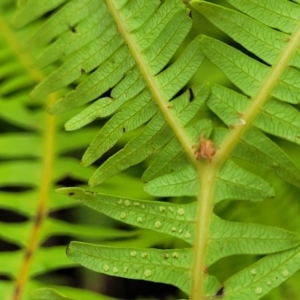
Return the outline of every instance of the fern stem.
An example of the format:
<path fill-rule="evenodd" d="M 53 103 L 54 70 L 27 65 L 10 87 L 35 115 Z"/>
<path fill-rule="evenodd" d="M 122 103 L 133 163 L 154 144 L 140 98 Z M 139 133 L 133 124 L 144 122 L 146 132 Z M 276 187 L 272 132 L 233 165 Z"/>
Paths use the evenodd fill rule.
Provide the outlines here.
<path fill-rule="evenodd" d="M 242 113 L 243 123 L 235 126 L 230 132 L 225 139 L 221 144 L 213 160 L 217 167 L 220 168 L 228 157 L 233 149 L 237 144 L 244 133 L 251 125 L 252 122 L 259 112 L 264 103 L 270 98 L 271 93 L 273 89 L 280 79 L 280 77 L 289 65 L 289 61 L 296 52 L 297 48 L 300 44 L 300 22 L 288 41 L 286 47 L 282 51 L 278 58 L 277 62 L 273 65 L 268 75 L 261 85 L 256 95 L 253 97 L 251 102 L 247 109 Z"/>
<path fill-rule="evenodd" d="M 23 298 L 24 289 L 29 277 L 31 264 L 35 253 L 39 245 L 40 238 L 43 222 L 47 215 L 48 200 L 51 183 L 52 172 L 55 135 L 55 122 L 56 118 L 46 113 L 45 115 L 44 140 L 44 158 L 42 170 L 42 176 L 40 186 L 39 196 L 37 204 L 37 209 L 35 214 L 35 218 L 29 239 L 16 281 L 12 295 L 12 300 L 19 300 Z M 32 68 L 32 59 L 20 51 L 21 46 L 13 34 L 4 19 L 0 17 L 0 22 L 1 34 L 6 39 L 7 43 L 23 66 L 29 74 L 35 81 L 39 82 L 44 79 L 44 75 L 39 71 Z M 57 100 L 57 96 L 53 94 L 48 97 L 47 102 L 49 106 Z"/>
<path fill-rule="evenodd" d="M 190 300 L 202 300 L 204 297 L 204 281 L 206 273 L 206 256 L 209 232 L 211 216 L 212 215 L 214 190 L 216 178 L 216 169 L 214 165 L 210 163 L 204 162 L 198 167 L 198 175 L 200 179 L 200 189 L 198 193 L 198 203 L 196 223 L 196 232 L 194 248 L 194 259 L 192 271 L 192 288 L 190 296 Z"/>
<path fill-rule="evenodd" d="M 56 118 L 46 113 L 45 121 L 44 144 L 44 157 L 41 181 L 39 195 L 35 217 L 32 230 L 29 239 L 21 267 L 17 279 L 13 293 L 12 300 L 18 300 L 22 299 L 22 294 L 24 289 L 30 273 L 30 269 L 34 255 L 39 245 L 40 239 L 40 234 L 42 230 L 43 221 L 47 216 L 49 192 L 51 187 L 52 170 L 53 166 L 54 154 L 55 128 Z M 56 101 L 57 95 L 53 94 L 48 97 L 48 105 L 50 105 Z"/>
<path fill-rule="evenodd" d="M 148 66 L 143 57 L 136 46 L 136 42 L 132 38 L 130 32 L 127 31 L 126 25 L 121 18 L 118 10 L 114 5 L 114 0 L 106 0 L 108 8 L 116 23 L 119 31 L 122 36 L 127 44 L 131 54 L 140 70 L 141 74 L 147 85 L 153 97 L 154 102 L 157 104 L 160 110 L 165 117 L 166 121 L 173 131 L 175 135 L 178 139 L 185 152 L 190 159 L 194 166 L 197 167 L 198 163 L 194 153 L 193 145 L 190 139 L 186 133 L 184 129 L 179 123 L 176 117 L 170 108 L 170 103 L 164 99 L 164 97 L 160 89 L 157 88 L 157 82 L 155 76 L 150 73 Z"/>
<path fill-rule="evenodd" d="M 203 188 L 198 192 L 198 207 L 196 233 L 196 239 L 194 247 L 195 253 L 192 272 L 192 285 L 191 300 L 199 300 L 203 298 L 204 292 L 204 282 L 205 274 L 203 271 L 205 268 L 205 261 L 211 214 L 212 212 L 213 194 L 215 178 L 215 168 L 209 163 L 205 162 L 201 163 L 197 160 L 194 152 L 193 145 L 190 140 L 184 129 L 179 123 L 176 117 L 171 110 L 169 106 L 169 102 L 165 100 L 161 92 L 157 87 L 156 77 L 151 74 L 147 65 L 126 28 L 126 24 L 121 19 L 117 9 L 115 8 L 112 0 L 107 0 L 107 6 L 117 25 L 119 31 L 128 46 L 131 53 L 136 62 L 145 81 L 153 97 L 153 99 L 163 114 L 168 124 L 171 128 L 192 163 L 197 168 L 200 184 Z"/>

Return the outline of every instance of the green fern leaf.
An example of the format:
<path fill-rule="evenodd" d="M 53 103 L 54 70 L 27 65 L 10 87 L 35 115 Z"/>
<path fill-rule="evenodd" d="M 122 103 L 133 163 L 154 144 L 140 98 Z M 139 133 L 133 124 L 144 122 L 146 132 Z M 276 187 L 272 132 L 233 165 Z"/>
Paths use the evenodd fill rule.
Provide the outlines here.
<path fill-rule="evenodd" d="M 121 198 L 116 196 L 104 195 L 86 191 L 78 188 L 68 188 L 64 189 L 59 189 L 58 192 L 74 199 L 80 200 L 82 203 L 98 211 L 123 222 L 140 227 L 155 230 L 175 236 L 182 239 L 191 244 L 194 240 L 195 212 L 195 204 L 186 205 L 166 204 L 155 201 L 149 201 L 126 198 Z"/>
<path fill-rule="evenodd" d="M 267 3 L 261 3 L 256 0 L 252 0 L 248 1 L 244 0 L 239 1 L 237 0 L 225 0 L 229 3 L 245 13 L 251 16 L 270 27 L 277 28 L 283 32 L 292 33 L 297 25 L 300 12 L 299 6 L 292 2 L 288 2 L 282 1 L 271 0 Z M 264 14 L 265 11 L 268 11 L 268 14 Z M 296 0 L 295 2 L 300 2 Z M 261 4 L 258 6 L 257 4 Z"/>
<path fill-rule="evenodd" d="M 101 225 L 103 229 L 99 235 L 99 226 L 84 224 L 80 222 L 72 223 L 55 218 L 56 214 L 63 209 L 76 207 L 76 203 L 69 201 L 53 191 L 60 186 L 59 180 L 64 180 L 68 176 L 74 180 L 81 180 L 85 184 L 96 168 L 91 167 L 87 168 L 80 166 L 79 161 L 73 153 L 87 146 L 89 142 L 96 133 L 95 129 L 85 129 L 70 136 L 66 144 L 65 135 L 61 127 L 72 114 L 67 114 L 58 118 L 47 115 L 45 107 L 54 101 L 55 95 L 43 99 L 38 103 L 33 103 L 28 94 L 36 82 L 45 76 L 42 72 L 31 70 L 32 57 L 24 55 L 19 49 L 31 30 L 17 32 L 10 27 L 10 16 L 15 12 L 11 1 L 0 1 L 0 22 L 1 26 L 0 39 L 0 78 L 1 82 L 0 95 L 0 201 L 1 217 L 8 214 L 8 220 L 1 220 L 0 225 L 1 250 L 0 255 L 0 299 L 32 299 L 29 295 L 29 291 L 44 285 L 42 277 L 49 276 L 50 272 L 75 267 L 75 264 L 68 259 L 65 254 L 65 246 L 52 245 L 51 239 L 55 240 L 65 236 L 91 241 L 127 238 L 136 241 L 137 237 L 137 231 L 128 231 L 112 229 Z M 19 26 L 28 22 L 34 17 L 48 9 L 54 8 L 62 2 L 43 2 L 39 8 L 42 12 L 30 13 L 32 2 L 28 1 L 29 11 L 25 12 L 24 18 L 19 19 Z M 96 300 L 104 299 L 104 296 L 76 289 L 82 299 L 89 297 Z M 119 180 L 114 179 L 102 189 L 107 192 Z M 129 188 L 136 179 L 123 177 Z M 20 221 L 10 220 L 11 214 L 16 216 Z M 69 290 L 63 286 L 58 287 L 59 291 Z M 53 279 L 50 275 L 49 286 Z M 45 247 L 50 242 L 50 246 Z"/>
<path fill-rule="evenodd" d="M 80 242 L 72 242 L 68 247 L 67 254 L 72 260 L 79 262 L 86 267 L 95 271 L 105 273 L 111 275 L 116 275 L 129 278 L 141 279 L 174 284 L 187 293 L 190 289 L 190 266 L 192 259 L 192 253 L 190 249 L 159 250 L 157 249 L 140 249 L 134 248 L 130 249 L 114 248 L 107 246 L 103 246 L 79 243 Z"/>
<path fill-rule="evenodd" d="M 254 96 L 256 92 L 263 82 L 269 72 L 270 68 L 259 62 L 243 54 L 239 51 L 223 43 L 208 37 L 201 37 L 200 42 L 202 46 L 201 48 L 207 57 L 220 68 L 229 79 L 246 94 L 250 96 Z M 299 103 L 299 84 L 292 79 L 300 75 L 296 69 L 288 68 L 281 76 L 278 84 L 271 93 L 271 96 L 273 96 L 280 100 L 290 103 L 295 104 Z M 232 72 L 233 68 L 236 72 Z"/>
<path fill-rule="evenodd" d="M 52 68 L 52 63 L 58 63 L 58 67 L 33 90 L 32 96 L 38 100 L 58 90 L 62 97 L 49 110 L 56 114 L 81 106 L 83 110 L 75 113 L 66 124 L 67 130 L 75 130 L 92 123 L 95 119 L 111 116 L 95 138 L 83 157 L 83 165 L 90 165 L 100 158 L 131 131 L 127 144 L 101 164 L 88 182 L 94 187 L 110 178 L 117 178 L 118 173 L 147 160 L 153 154 L 157 155 L 143 176 L 146 193 L 161 197 L 197 196 L 197 203 L 183 204 L 162 203 L 100 194 L 72 188 L 59 191 L 106 215 L 132 225 L 177 237 L 193 247 L 163 250 L 132 247 L 124 243 L 121 247 L 101 246 L 72 241 L 68 249 L 68 255 L 72 260 L 98 272 L 119 276 L 173 284 L 189 295 L 191 300 L 220 298 L 229 299 L 259 299 L 275 286 L 261 287 L 271 278 L 246 268 L 225 281 L 223 287 L 217 279 L 207 273 L 207 268 L 226 257 L 238 254 L 271 254 L 254 264 L 260 270 L 266 268 L 273 275 L 281 271 L 282 261 L 298 255 L 299 234 L 268 226 L 238 222 L 225 221 L 213 213 L 213 209 L 224 204 L 224 200 L 244 200 L 258 202 L 274 197 L 276 188 L 257 170 L 240 160 L 246 160 L 268 169 L 272 168 L 283 179 L 299 187 L 299 167 L 266 133 L 299 145 L 299 111 L 291 105 L 299 103 L 298 71 L 300 34 L 297 15 L 299 4 L 279 0 L 275 6 L 259 5 L 256 0 L 240 1 L 228 0 L 238 11 L 202 1 L 190 1 L 191 5 L 255 56 L 251 57 L 217 40 L 203 36 L 196 38 L 175 57 L 173 57 L 191 28 L 192 21 L 182 1 L 112 1 L 72 1 L 63 3 L 55 1 L 44 8 L 38 7 L 33 17 L 28 15 L 31 5 L 25 5 L 17 17 L 25 24 L 37 19 L 52 8 L 58 8 L 26 44 L 28 51 L 39 52 L 37 65 Z M 205 58 L 216 65 L 243 94 L 215 85 L 195 84 L 192 88 L 189 83 Z M 77 177 L 85 180 L 91 175 L 75 166 L 74 160 L 58 160 L 53 180 L 57 180 L 65 167 L 72 168 Z M 38 166 L 34 166 L 33 173 L 28 179 L 21 173 L 19 178 L 33 185 L 38 177 Z M 293 269 L 282 270 L 284 276 L 278 283 L 300 268 L 297 262 Z M 210 111 L 223 122 L 223 128 L 215 128 L 219 121 L 207 113 L 204 102 Z M 278 27 L 274 25 L 275 15 L 279 18 Z M 77 235 L 84 231 L 86 227 L 79 227 Z M 29 84 L 20 77 L 20 85 Z M 59 231 L 60 224 L 55 224 L 54 229 Z M 69 90 L 71 84 L 76 85 L 75 89 Z M 104 26 L 98 29 L 102 18 Z M 269 15 L 264 21 L 262 15 Z"/>
<path fill-rule="evenodd" d="M 270 185 L 260 178 L 251 173 L 246 172 L 231 161 L 228 161 L 220 172 L 216 183 L 217 189 L 214 198 L 214 203 L 218 203 L 222 200 L 229 199 L 243 200 L 260 201 L 270 197 L 274 197 L 274 192 Z M 174 172 L 154 179 L 145 185 L 145 189 L 149 194 L 162 197 L 173 196 L 196 196 L 199 189 L 199 184 L 197 174 L 194 168 L 189 166 L 179 171 Z"/>
<path fill-rule="evenodd" d="M 226 33 L 237 42 L 269 64 L 274 64 L 282 49 L 287 43 L 289 36 L 283 32 L 291 33 L 287 29 L 288 27 L 293 28 L 295 27 L 295 22 L 291 17 L 299 9 L 298 5 L 282 1 L 272 1 L 272 9 L 262 4 L 269 13 L 263 18 L 257 2 L 258 1 L 251 1 L 247 2 L 247 9 L 245 9 L 245 1 L 233 1 L 229 0 L 227 1 L 247 14 L 252 15 L 254 19 L 248 17 L 244 14 L 238 12 L 224 7 L 207 2 L 198 2 L 196 9 L 209 20 L 224 31 Z M 290 65 L 299 67 L 300 63 L 299 56 L 299 49 L 290 61 Z M 276 19 L 268 21 L 267 18 L 271 18 L 272 14 L 276 15 Z M 273 30 L 269 27 L 282 29 L 282 32 Z M 286 18 L 284 11 L 291 18 Z M 270 27 L 264 25 L 261 23 L 267 23 Z"/>
<path fill-rule="evenodd" d="M 184 240 L 191 245 L 195 242 L 195 226 L 196 224 L 195 203 L 181 205 L 160 203 L 160 202 L 117 197 L 90 192 L 77 188 L 66 188 L 58 190 L 61 193 L 78 200 L 89 207 L 114 218 L 132 225 L 150 229 L 160 232 L 166 233 Z M 299 235 L 279 229 L 255 224 L 244 224 L 229 222 L 214 216 L 211 225 L 211 234 L 209 239 L 208 250 L 207 265 L 210 265 L 220 259 L 220 258 L 236 254 L 259 254 L 276 252 L 292 248 L 299 245 Z M 103 265 L 103 257 L 99 255 L 86 254 L 80 255 L 85 247 L 84 245 L 79 249 L 75 248 L 70 256 L 73 260 L 98 272 L 103 272 L 97 264 Z M 175 281 L 167 281 L 164 276 L 158 277 L 153 281 L 169 283 L 173 284 L 186 291 L 185 287 Z M 156 260 L 145 254 L 148 249 L 134 249 L 136 257 L 136 251 L 140 251 L 147 258 L 147 262 L 153 266 L 157 264 Z M 136 273 L 129 273 L 124 277 L 133 278 L 138 278 Z M 116 259 L 114 258 L 116 254 L 112 253 L 110 259 L 115 265 Z M 121 248 L 116 248 L 116 251 L 133 251 L 133 250 Z M 90 244 L 86 247 L 96 248 L 100 246 Z M 117 267 L 123 266 L 122 259 Z M 191 255 L 191 249 L 184 249 Z M 115 274 L 110 270 L 109 274 L 116 275 L 117 271 Z M 104 247 L 103 251 L 110 248 Z M 122 272 L 121 277 L 125 276 Z M 159 273 L 161 271 L 154 269 Z M 164 259 L 165 255 L 161 254 Z"/>
<path fill-rule="evenodd" d="M 266 294 L 272 289 L 280 284 L 297 271 L 298 271 L 300 262 L 299 257 L 299 247 L 294 249 L 270 255 L 260 260 L 256 263 L 236 274 L 230 278 L 225 282 L 226 289 L 223 298 L 227 300 L 232 299 L 241 299 L 240 297 L 251 299 L 259 299 Z"/>

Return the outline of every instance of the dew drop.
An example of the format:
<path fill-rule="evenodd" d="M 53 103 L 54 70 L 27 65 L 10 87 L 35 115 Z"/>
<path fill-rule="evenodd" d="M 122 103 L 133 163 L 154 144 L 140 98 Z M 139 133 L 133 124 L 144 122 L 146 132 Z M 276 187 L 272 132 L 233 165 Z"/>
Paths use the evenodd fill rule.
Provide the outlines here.
<path fill-rule="evenodd" d="M 103 264 L 103 270 L 105 271 L 109 271 L 110 268 L 109 265 L 105 264 L 104 266 Z"/>
<path fill-rule="evenodd" d="M 168 259 L 169 258 L 169 254 L 164 254 L 163 257 L 164 259 Z"/>
<path fill-rule="evenodd" d="M 173 232 L 175 232 L 177 230 L 176 227 L 172 227 L 171 230 Z"/>
<path fill-rule="evenodd" d="M 144 274 L 146 278 L 147 277 L 150 277 L 152 273 L 151 270 L 147 270 L 149 269 L 145 270 Z"/>
<path fill-rule="evenodd" d="M 160 221 L 156 221 L 154 225 L 156 229 L 157 228 L 158 229 L 159 228 L 163 225 L 162 224 Z"/>
<path fill-rule="evenodd" d="M 134 257 L 137 255 L 137 252 L 135 251 L 131 251 L 130 254 L 133 258 Z"/>
<path fill-rule="evenodd" d="M 139 203 L 138 202 L 134 202 L 133 205 L 137 207 L 139 206 Z"/>
<path fill-rule="evenodd" d="M 126 218 L 126 213 L 125 212 L 121 212 L 120 215 L 121 220 L 122 219 Z"/>
<path fill-rule="evenodd" d="M 271 281 L 267 281 L 267 285 L 271 286 L 269 285 L 271 285 Z"/>
<path fill-rule="evenodd" d="M 170 207 L 169 205 L 168 209 L 170 212 L 174 212 L 174 211 L 173 207 Z"/>
<path fill-rule="evenodd" d="M 120 198 L 117 203 L 120 204 L 124 203 L 123 202 L 122 198 L 121 200 Z"/>
<path fill-rule="evenodd" d="M 165 211 L 165 207 L 161 206 L 159 206 L 159 210 L 160 212 L 164 212 Z"/>
<path fill-rule="evenodd" d="M 185 212 L 184 208 L 179 208 L 177 211 L 178 214 L 180 215 L 184 215 L 185 213 Z"/>
<path fill-rule="evenodd" d="M 126 205 L 124 206 L 130 206 L 130 204 L 131 204 L 129 200 L 125 200 L 124 204 Z"/>
<path fill-rule="evenodd" d="M 180 234 L 181 233 L 184 231 L 181 229 L 178 230 Z"/>
<path fill-rule="evenodd" d="M 125 273 L 128 271 L 128 267 L 124 267 L 123 270 Z"/>
<path fill-rule="evenodd" d="M 282 273 L 283 276 L 286 277 L 289 275 L 289 271 L 288 270 L 284 270 Z"/>
<path fill-rule="evenodd" d="M 117 267 L 114 267 L 112 271 L 114 272 L 112 273 L 118 273 L 118 271 L 119 271 Z"/>
<path fill-rule="evenodd" d="M 137 220 L 138 223 L 142 223 L 143 222 L 143 218 L 142 217 L 138 217 Z"/>
<path fill-rule="evenodd" d="M 144 204 L 140 206 L 143 208 L 143 210 L 146 206 Z"/>
<path fill-rule="evenodd" d="M 256 269 L 253 269 L 249 272 L 253 275 L 256 275 L 257 273 Z"/>
<path fill-rule="evenodd" d="M 146 258 L 148 255 L 149 254 L 145 252 L 141 254 L 141 256 L 142 258 Z"/>
<path fill-rule="evenodd" d="M 179 256 L 180 255 L 176 252 L 173 252 L 172 255 L 173 258 L 178 258 Z"/>
<path fill-rule="evenodd" d="M 255 289 L 255 293 L 258 294 L 258 295 L 262 293 L 263 289 L 260 287 L 258 287 Z"/>
<path fill-rule="evenodd" d="M 188 232 L 186 232 L 184 236 L 185 238 L 189 239 L 191 236 L 192 235 Z"/>

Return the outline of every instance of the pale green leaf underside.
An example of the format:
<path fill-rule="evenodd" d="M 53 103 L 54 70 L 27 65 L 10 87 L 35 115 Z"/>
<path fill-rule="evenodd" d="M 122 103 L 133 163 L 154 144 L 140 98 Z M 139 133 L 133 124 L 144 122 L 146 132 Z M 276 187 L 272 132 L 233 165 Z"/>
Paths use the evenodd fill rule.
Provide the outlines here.
<path fill-rule="evenodd" d="M 241 139 L 239 143 L 233 151 L 232 154 L 233 157 L 249 161 L 265 168 L 273 170 L 279 177 L 297 186 L 300 186 L 300 175 L 298 167 L 297 167 L 282 149 L 260 131 L 254 128 L 250 128 L 244 135 Z M 229 130 L 218 128 L 214 132 L 214 138 L 219 144 Z"/>
<path fill-rule="evenodd" d="M 231 222 L 223 220 L 213 214 L 210 231 L 211 233 L 209 239 L 207 259 L 207 264 L 210 265 L 222 257 L 239 254 L 252 254 L 273 253 L 289 249 L 300 245 L 300 238 L 298 234 L 281 229 L 263 225 L 237 222 Z"/>
<path fill-rule="evenodd" d="M 172 284 L 178 287 L 187 293 L 190 291 L 190 268 L 192 261 L 192 256 L 191 249 L 177 249 L 169 250 L 147 249 L 139 249 L 135 248 L 127 249 L 96 245 L 86 244 L 77 242 L 73 242 L 68 246 L 67 253 L 68 257 L 86 267 L 95 271 L 115 276 L 119 276 L 127 278 L 142 279 L 156 282 L 160 282 Z"/>
<path fill-rule="evenodd" d="M 100 157 L 117 142 L 124 133 L 135 129 L 143 124 L 151 118 L 157 111 L 157 107 L 154 103 L 151 95 L 147 89 L 131 101 L 130 104 L 125 106 L 110 119 L 95 138 L 87 150 L 83 157 L 83 164 L 88 165 Z M 195 85 L 180 96 L 172 101 L 170 108 L 177 114 L 178 118 L 182 125 L 188 124 L 196 114 L 208 95 L 208 86 L 202 85 Z M 90 116 L 90 106 L 85 113 L 83 110 L 82 115 Z M 114 106 L 115 102 L 109 100 L 110 104 L 109 107 Z M 99 112 L 101 113 L 106 112 L 102 108 Z M 98 109 L 94 110 L 97 115 Z M 95 115 L 93 113 L 93 120 Z"/>
<path fill-rule="evenodd" d="M 270 27 L 279 29 L 284 32 L 290 33 L 293 32 L 299 21 L 300 14 L 300 10 L 299 6 L 292 2 L 286 1 L 270 0 L 267 2 L 263 2 L 259 0 L 225 0 L 229 3 L 245 13 L 251 16 Z M 294 1 L 299 2 L 300 1 Z"/>
<path fill-rule="evenodd" d="M 191 244 L 194 239 L 195 213 L 195 203 L 183 205 L 153 201 L 148 201 L 100 194 L 83 190 L 78 188 L 66 188 L 62 189 L 59 189 L 58 192 L 80 201 L 89 207 L 123 222 L 140 227 L 154 230 L 172 235 L 182 239 Z"/>
<path fill-rule="evenodd" d="M 231 161 L 228 161 L 220 171 L 216 185 L 216 192 L 214 198 L 214 203 L 217 203 L 223 200 L 228 199 L 242 200 L 261 201 L 267 198 L 274 196 L 274 192 L 270 185 L 259 177 L 253 174 L 247 172 Z M 154 179 L 145 184 L 145 190 L 152 195 L 165 197 L 166 196 L 190 196 L 197 195 L 199 188 L 198 178 L 195 170 L 192 166 L 188 166 L 180 170 Z"/>
<path fill-rule="evenodd" d="M 295 143 L 300 144 L 300 132 L 299 128 L 300 124 L 300 114 L 298 110 L 290 105 L 279 101 L 275 99 L 270 99 L 261 109 L 259 113 L 252 124 L 263 131 L 288 140 Z M 247 108 L 250 102 L 249 98 L 224 87 L 218 86 L 212 86 L 211 95 L 207 103 L 212 111 L 214 111 L 223 121 L 227 126 L 234 126 L 242 124 L 243 113 Z"/>
<path fill-rule="evenodd" d="M 189 161 L 177 139 L 173 138 L 163 148 L 152 163 L 147 169 L 144 174 L 142 178 L 144 182 L 148 182 L 150 180 L 175 171 L 181 170 L 189 164 Z M 207 119 L 201 119 L 186 128 L 186 132 L 189 134 L 190 138 L 195 143 L 195 147 L 199 142 L 199 135 L 200 131 L 203 137 L 208 138 L 212 131 L 212 122 Z M 183 184 L 183 182 L 180 183 Z"/>
<path fill-rule="evenodd" d="M 94 271 L 108 274 L 114 276 L 119 276 L 129 278 L 142 279 L 151 281 L 168 283 L 177 286 L 188 294 L 190 285 L 190 269 L 192 258 L 191 250 L 187 249 L 160 250 L 156 249 L 142 249 L 132 248 L 128 249 L 94 245 L 76 242 L 72 242 L 69 246 L 67 252 L 68 256 L 73 260 Z M 234 275 L 224 283 L 224 299 L 241 299 L 240 296 L 249 297 L 247 299 L 258 299 L 292 275 L 299 267 L 299 247 L 294 250 L 290 250 L 270 255 L 262 259 L 253 265 Z M 212 295 L 220 286 L 212 276 L 206 276 L 206 294 Z"/>
<path fill-rule="evenodd" d="M 220 68 L 223 73 L 238 87 L 246 94 L 250 96 L 254 96 L 270 71 L 269 67 L 233 48 L 217 40 L 203 36 L 199 40 L 201 45 L 201 49 L 209 59 Z M 299 96 L 300 84 L 294 79 L 299 77 L 300 75 L 298 70 L 291 68 L 287 68 L 280 77 L 279 82 L 274 88 L 271 93 L 271 95 L 282 101 L 294 104 L 299 103 L 300 94 Z"/>
<path fill-rule="evenodd" d="M 260 22 L 264 22 L 265 17 L 270 17 L 270 11 L 277 9 L 276 26 L 270 26 L 277 28 L 281 20 L 281 25 L 288 25 L 288 22 L 294 21 L 292 25 L 293 26 L 292 33 L 299 19 L 292 20 L 291 16 L 293 13 L 298 14 L 298 19 L 300 15 L 299 6 L 286 1 L 278 1 L 274 0 L 268 2 L 268 5 L 255 1 L 247 1 L 247 9 L 245 13 L 249 14 L 249 9 L 255 6 L 257 11 L 256 19 L 261 15 L 264 9 L 260 6 L 265 6 L 265 11 L 264 18 L 262 18 L 258 21 L 234 10 L 228 9 L 224 7 L 207 2 L 200 2 L 198 5 L 194 4 L 195 8 L 211 22 L 221 29 L 237 42 L 269 64 L 274 64 L 282 50 L 282 48 L 286 45 L 289 38 L 289 35 L 271 28 L 262 24 Z M 298 50 L 290 61 L 290 66 L 300 67 L 300 50 Z M 289 11 L 289 21 L 281 19 L 279 18 L 283 17 L 284 10 Z M 241 8 L 241 4 L 236 1 L 228 1 L 238 5 Z M 255 3 L 250 4 L 248 2 L 256 2 Z"/>
<path fill-rule="evenodd" d="M 58 102 L 52 110 L 57 112 L 89 102 L 99 96 L 110 87 L 115 87 L 111 92 L 116 102 L 121 95 L 116 90 L 121 90 L 127 94 L 131 87 L 138 92 L 134 86 L 143 88 L 140 81 L 136 80 L 131 74 L 134 63 L 121 35 L 120 36 L 104 2 L 90 1 L 89 5 L 93 6 L 94 12 L 98 10 L 100 14 L 111 20 L 110 24 L 97 40 L 93 40 L 82 44 L 82 50 L 74 54 L 70 59 L 35 90 L 33 94 L 37 96 L 54 91 L 72 82 L 81 76 L 81 72 L 87 73 L 98 67 L 77 89 L 66 96 L 62 101 Z M 168 1 L 159 7 L 160 1 L 152 1 L 145 4 L 141 1 L 136 1 L 120 8 L 119 14 L 134 42 L 142 53 L 149 70 L 155 74 L 164 67 L 184 38 L 191 26 L 191 20 L 186 17 L 186 11 L 180 1 Z M 158 87 L 162 85 L 166 96 L 171 95 L 167 90 L 169 85 L 186 81 L 185 76 L 190 77 L 193 72 L 192 68 L 185 68 L 187 60 L 183 57 L 167 72 L 162 72 L 158 77 Z M 86 19 L 80 26 L 79 30 L 85 29 L 89 23 Z M 129 93 L 123 101 L 129 100 L 133 95 Z M 125 78 L 117 74 L 126 74 Z M 55 18 L 59 20 L 59 16 L 55 14 Z M 57 43 L 62 43 L 61 37 Z M 156 14 L 151 16 L 157 8 Z M 177 77 L 178 72 L 183 73 Z M 176 77 L 172 77 L 172 72 Z M 78 37 L 84 38 L 84 35 Z"/>
<path fill-rule="evenodd" d="M 59 30 L 64 31 L 64 24 L 63 13 L 54 15 L 48 22 L 56 23 L 62 21 L 61 29 L 57 29 L 56 34 L 59 38 L 44 51 L 48 54 L 52 47 L 58 50 L 70 43 L 78 50 L 73 53 L 67 50 L 65 63 L 33 90 L 33 96 L 38 98 L 64 87 L 80 78 L 83 73 L 89 73 L 76 89 L 67 94 L 51 108 L 52 112 L 58 113 L 94 100 L 96 101 L 74 117 L 66 125 L 67 130 L 74 130 L 86 125 L 100 117 L 105 117 L 115 113 L 95 138 L 83 157 L 83 164 L 88 165 L 95 161 L 111 148 L 125 133 L 133 130 L 148 122 L 141 134 L 125 146 L 122 150 L 107 161 L 95 172 L 90 181 L 91 186 L 99 184 L 108 178 L 129 167 L 142 161 L 165 145 L 173 136 L 165 121 L 153 101 L 165 102 L 170 100 L 187 84 L 202 62 L 203 58 L 197 39 L 188 45 L 175 62 L 166 67 L 172 57 L 191 27 L 191 20 L 185 7 L 181 1 L 172 1 L 168 0 L 161 4 L 159 0 L 150 2 L 136 1 L 130 2 L 117 8 L 118 3 L 111 3 L 110 13 L 105 5 L 96 5 L 93 0 L 88 4 L 105 17 L 106 30 L 99 34 L 97 39 L 89 40 L 84 33 L 90 28 L 97 29 L 97 21 L 93 26 L 90 20 L 82 18 L 75 27 L 73 35 L 78 35 L 78 39 L 83 41 L 81 46 L 71 43 L 76 38 L 70 36 L 70 32 L 66 32 L 60 36 Z M 208 88 L 204 85 L 196 85 L 172 101 L 169 107 L 170 113 L 176 115 L 178 123 L 184 126 L 194 117 L 208 94 Z M 115 22 L 122 22 L 125 31 L 120 34 Z M 195 135 L 200 135 L 196 127 L 189 129 L 195 140 Z M 110 97 L 97 98 L 111 88 Z M 154 88 L 159 94 L 159 99 L 153 99 Z M 31 42 L 39 36 L 39 31 Z M 50 56 L 49 62 L 56 59 Z M 114 15 L 115 21 L 111 14 L 112 10 Z M 65 6 L 62 10 L 66 11 Z"/>
<path fill-rule="evenodd" d="M 65 188 L 57 190 L 58 192 L 80 201 L 85 205 L 99 212 L 126 223 L 137 226 L 168 234 L 184 240 L 190 244 L 194 243 L 196 217 L 196 203 L 185 204 L 183 205 L 154 201 L 141 200 L 101 194 L 87 191 L 77 188 Z M 262 225 L 237 223 L 226 221 L 214 216 L 213 220 L 211 224 L 208 248 L 207 263 L 209 265 L 223 257 L 238 254 L 248 253 L 249 254 L 262 254 L 271 253 L 288 249 L 299 245 L 300 240 L 298 235 L 281 229 Z"/>
<path fill-rule="evenodd" d="M 286 280 L 298 270 L 300 266 L 300 257 L 299 246 L 297 248 L 274 254 L 268 255 L 249 267 L 246 268 L 229 278 L 224 284 L 225 287 L 224 292 L 224 297 L 221 299 L 228 300 L 236 300 L 243 299 L 256 300 L 267 294 L 272 289 L 276 287 Z"/>

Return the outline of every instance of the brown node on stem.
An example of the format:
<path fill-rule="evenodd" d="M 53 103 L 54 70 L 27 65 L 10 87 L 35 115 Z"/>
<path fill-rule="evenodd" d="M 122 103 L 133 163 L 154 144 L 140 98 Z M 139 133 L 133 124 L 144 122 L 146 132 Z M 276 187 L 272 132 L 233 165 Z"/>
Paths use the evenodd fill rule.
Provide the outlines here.
<path fill-rule="evenodd" d="M 197 160 L 199 160 L 202 158 L 206 159 L 211 163 L 214 156 L 216 152 L 214 146 L 213 142 L 212 140 L 203 138 L 203 135 L 200 135 L 199 140 L 200 138 L 200 142 L 198 147 L 195 151 L 194 153 L 196 156 Z"/>

